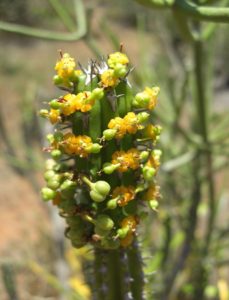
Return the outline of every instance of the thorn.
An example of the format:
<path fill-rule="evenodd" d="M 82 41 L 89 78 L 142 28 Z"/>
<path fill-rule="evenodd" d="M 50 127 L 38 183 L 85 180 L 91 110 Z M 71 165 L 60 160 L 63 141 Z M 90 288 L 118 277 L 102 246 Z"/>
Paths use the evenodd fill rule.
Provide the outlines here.
<path fill-rule="evenodd" d="M 123 48 L 124 48 L 123 42 L 121 42 L 120 45 L 119 51 L 122 52 L 123 52 Z"/>
<path fill-rule="evenodd" d="M 63 53 L 61 49 L 58 50 L 58 51 L 61 58 L 62 60 L 63 56 Z"/>

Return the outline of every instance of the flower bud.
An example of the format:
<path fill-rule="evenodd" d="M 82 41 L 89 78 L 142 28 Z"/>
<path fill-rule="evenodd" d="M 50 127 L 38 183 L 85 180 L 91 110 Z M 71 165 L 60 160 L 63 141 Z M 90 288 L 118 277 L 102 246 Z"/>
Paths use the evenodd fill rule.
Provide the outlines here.
<path fill-rule="evenodd" d="M 142 151 L 140 154 L 140 160 L 143 161 L 147 160 L 149 156 L 149 152 L 147 151 Z"/>
<path fill-rule="evenodd" d="M 118 130 L 112 129 L 107 129 L 103 131 L 103 137 L 106 138 L 104 139 L 108 141 L 113 139 L 114 138 L 117 131 Z"/>
<path fill-rule="evenodd" d="M 53 190 L 47 187 L 44 187 L 43 189 L 42 187 L 41 194 L 44 201 L 48 201 L 54 199 L 56 195 L 56 192 Z"/>
<path fill-rule="evenodd" d="M 52 177 L 56 174 L 53 170 L 49 170 L 45 172 L 44 175 L 45 180 L 47 181 L 51 179 L 52 179 Z"/>
<path fill-rule="evenodd" d="M 59 85 L 63 83 L 63 80 L 60 76 L 56 75 L 53 77 L 53 81 L 55 85 Z"/>
<path fill-rule="evenodd" d="M 60 187 L 60 182 L 56 180 L 50 179 L 49 181 L 48 179 L 47 186 L 47 187 L 53 189 L 54 190 L 58 189 L 59 185 Z"/>
<path fill-rule="evenodd" d="M 126 75 L 127 71 L 127 70 L 126 66 L 123 65 L 119 63 L 117 63 L 114 68 L 114 75 L 117 77 L 124 77 Z"/>
<path fill-rule="evenodd" d="M 54 141 L 54 135 L 52 134 L 48 134 L 47 133 L 46 138 L 51 145 Z"/>
<path fill-rule="evenodd" d="M 53 159 L 49 159 L 45 161 L 47 162 L 45 164 L 46 170 L 53 170 L 53 169 L 56 164 L 56 163 Z"/>
<path fill-rule="evenodd" d="M 149 103 L 150 99 L 150 97 L 146 94 L 143 92 L 139 92 L 141 93 L 137 93 L 135 97 L 133 102 L 134 106 L 139 107 L 147 107 Z"/>
<path fill-rule="evenodd" d="M 107 204 L 107 208 L 113 210 L 111 209 L 115 209 L 117 206 L 117 199 L 112 199 L 108 201 Z"/>
<path fill-rule="evenodd" d="M 148 201 L 148 202 L 151 209 L 156 211 L 159 205 L 158 201 L 156 200 L 152 200 Z"/>
<path fill-rule="evenodd" d="M 129 231 L 129 227 L 123 227 L 125 228 L 121 228 L 117 230 L 117 233 L 118 237 L 122 239 L 125 238 Z"/>
<path fill-rule="evenodd" d="M 56 150 L 52 150 L 51 153 L 52 158 L 56 160 L 60 158 L 62 154 L 62 152 L 58 149 L 54 149 Z"/>
<path fill-rule="evenodd" d="M 50 112 L 46 109 L 41 109 L 39 112 L 40 116 L 43 117 L 48 117 L 49 113 Z"/>
<path fill-rule="evenodd" d="M 139 123 L 143 123 L 147 121 L 149 118 L 150 114 L 146 112 L 142 112 L 138 114 L 137 117 Z"/>
<path fill-rule="evenodd" d="M 109 174 L 108 175 L 113 173 L 120 165 L 121 164 L 116 164 L 106 163 L 103 165 L 103 169 L 102 169 L 105 174 Z"/>
<path fill-rule="evenodd" d="M 152 167 L 145 166 L 144 168 L 143 166 L 143 176 L 146 181 L 151 181 L 156 173 L 156 170 Z"/>
<path fill-rule="evenodd" d="M 113 221 L 109 216 L 105 215 L 99 215 L 96 220 L 95 222 L 96 226 L 97 227 L 101 229 L 106 231 L 110 231 L 114 226 L 114 222 Z"/>
<path fill-rule="evenodd" d="M 97 143 L 95 143 L 91 145 L 85 149 L 87 152 L 91 153 L 95 153 L 95 154 L 100 152 L 100 151 L 102 147 L 102 146 Z"/>
<path fill-rule="evenodd" d="M 103 98 L 104 94 L 104 92 L 102 88 L 95 88 L 92 92 L 91 97 L 92 99 L 99 100 L 102 98 Z"/>
<path fill-rule="evenodd" d="M 76 185 L 76 184 L 75 182 L 68 179 L 67 179 L 61 184 L 60 189 L 62 191 L 66 191 L 70 190 L 75 189 Z"/>
<path fill-rule="evenodd" d="M 56 100 L 58 99 L 55 99 L 51 101 L 50 100 L 49 104 L 51 108 L 56 110 L 60 108 L 62 105 L 61 103 Z"/>

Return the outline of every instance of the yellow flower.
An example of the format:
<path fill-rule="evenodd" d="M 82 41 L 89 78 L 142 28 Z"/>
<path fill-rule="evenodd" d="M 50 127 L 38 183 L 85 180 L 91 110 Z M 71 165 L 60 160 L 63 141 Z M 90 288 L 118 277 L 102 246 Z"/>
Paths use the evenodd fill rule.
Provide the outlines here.
<path fill-rule="evenodd" d="M 113 87 L 115 87 L 118 83 L 119 79 L 115 76 L 114 71 L 115 70 L 109 69 L 105 71 L 104 71 L 101 76 L 101 83 L 104 88 Z"/>
<path fill-rule="evenodd" d="M 108 60 L 108 65 L 110 68 L 114 68 L 117 64 L 126 65 L 129 63 L 129 60 L 126 54 L 120 52 L 117 52 L 110 54 Z"/>
<path fill-rule="evenodd" d="M 138 120 L 136 114 L 134 112 L 130 112 L 124 117 L 125 127 L 126 131 L 131 134 L 135 134 L 136 133 L 138 129 L 140 129 L 141 126 L 138 124 Z"/>
<path fill-rule="evenodd" d="M 62 112 L 65 116 L 67 116 L 75 112 L 76 110 L 76 95 L 72 94 L 68 94 L 64 96 L 61 100 L 63 104 L 61 108 Z"/>
<path fill-rule="evenodd" d="M 147 162 L 146 161 L 146 166 L 151 167 L 152 167 L 156 170 L 158 170 L 158 169 L 160 165 L 160 157 L 155 155 L 150 155 L 150 156 Z"/>
<path fill-rule="evenodd" d="M 157 103 L 157 97 L 160 91 L 160 88 L 158 87 L 154 87 L 152 88 L 146 87 L 144 91 L 144 93 L 146 93 L 150 98 L 149 105 L 148 103 L 148 108 L 149 110 L 153 110 Z"/>
<path fill-rule="evenodd" d="M 125 123 L 123 119 L 119 117 L 117 117 L 115 118 L 110 120 L 109 125 L 108 123 L 108 128 L 111 129 L 115 129 L 116 131 L 115 137 L 119 139 L 120 139 L 124 136 L 126 132 Z"/>
<path fill-rule="evenodd" d="M 48 117 L 51 123 L 53 124 L 58 123 L 61 119 L 60 115 L 60 111 L 58 110 L 51 109 L 48 115 Z"/>
<path fill-rule="evenodd" d="M 129 201 L 133 200 L 135 196 L 135 191 L 133 187 L 131 186 L 126 187 L 124 186 L 120 186 L 115 188 L 112 194 L 112 198 L 114 198 L 119 197 L 118 202 L 117 202 L 120 207 L 127 205 Z"/>
<path fill-rule="evenodd" d="M 154 183 L 151 185 L 150 185 L 143 198 L 143 200 L 149 201 L 158 199 L 160 196 L 160 187 Z"/>
<path fill-rule="evenodd" d="M 87 157 L 88 155 L 88 153 L 86 149 L 92 145 L 92 141 L 91 138 L 85 135 L 83 135 L 75 136 L 75 135 L 71 133 L 66 133 L 63 139 L 62 145 L 65 152 L 66 153 L 70 155 L 74 154 L 79 156 L 82 157 Z"/>
<path fill-rule="evenodd" d="M 124 228 L 128 228 L 128 232 L 125 238 L 121 239 L 120 242 L 121 246 L 126 247 L 128 247 L 133 241 L 134 235 L 133 235 L 136 230 L 137 223 L 137 219 L 136 217 L 131 215 L 125 218 L 121 221 L 121 227 Z"/>
<path fill-rule="evenodd" d="M 124 151 L 116 151 L 112 156 L 112 164 L 120 164 L 120 165 L 117 170 L 120 172 L 125 172 L 129 170 L 127 169 L 132 169 L 134 170 L 138 168 L 139 166 L 139 154 L 140 154 L 138 150 L 134 148 L 132 148 L 126 152 Z"/>
<path fill-rule="evenodd" d="M 62 100 L 63 104 L 62 109 L 62 113 L 67 116 L 75 112 L 76 111 L 86 112 L 91 110 L 93 105 L 94 105 L 95 100 L 92 98 L 91 97 L 91 92 L 87 91 L 83 92 L 82 92 L 76 95 L 72 94 L 68 94 L 63 97 Z"/>
<path fill-rule="evenodd" d="M 67 53 L 64 53 L 62 58 L 56 63 L 55 70 L 56 70 L 58 75 L 64 79 L 67 79 L 74 74 L 74 70 L 76 66 L 76 64 L 74 60 L 74 58 L 70 57 L 71 56 Z"/>
<path fill-rule="evenodd" d="M 90 111 L 95 102 L 96 101 L 89 96 L 91 96 L 91 92 L 87 91 L 83 92 L 82 92 L 78 94 L 77 93 L 76 100 L 76 109 L 81 111 L 84 112 Z"/>

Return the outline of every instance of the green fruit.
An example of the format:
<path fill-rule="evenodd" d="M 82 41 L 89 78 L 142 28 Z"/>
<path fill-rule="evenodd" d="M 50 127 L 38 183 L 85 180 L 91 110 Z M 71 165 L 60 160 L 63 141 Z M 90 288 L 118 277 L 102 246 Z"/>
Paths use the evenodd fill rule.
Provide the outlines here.
<path fill-rule="evenodd" d="M 126 228 L 121 228 L 117 230 L 117 235 L 120 236 L 118 237 L 122 239 L 125 238 L 129 231 L 129 227 L 124 227 Z"/>
<path fill-rule="evenodd" d="M 111 188 L 109 184 L 105 181 L 98 181 L 96 182 L 95 182 L 93 186 L 93 190 L 102 195 L 103 196 L 107 196 L 109 193 Z"/>
<path fill-rule="evenodd" d="M 60 150 L 56 149 L 51 151 L 51 155 L 53 159 L 59 159 L 61 157 L 62 153 Z"/>
<path fill-rule="evenodd" d="M 56 100 L 58 99 L 55 99 L 51 101 L 50 100 L 49 104 L 51 108 L 56 110 L 60 108 L 62 105 L 61 103 Z"/>
<path fill-rule="evenodd" d="M 112 129 L 107 129 L 103 131 L 103 137 L 106 138 L 104 139 L 108 141 L 113 139 L 114 138 L 117 131 L 118 130 Z"/>
<path fill-rule="evenodd" d="M 55 85 L 59 85 L 63 83 L 63 80 L 60 76 L 56 75 L 53 77 L 53 80 Z"/>
<path fill-rule="evenodd" d="M 48 201 L 54 199 L 56 195 L 56 192 L 53 190 L 47 187 L 44 187 L 43 189 L 42 187 L 41 194 L 44 201 Z"/>
<path fill-rule="evenodd" d="M 45 180 L 47 181 L 51 180 L 56 173 L 52 170 L 49 170 L 45 172 L 44 175 Z"/>
<path fill-rule="evenodd" d="M 91 147 L 86 148 L 86 152 L 87 151 L 90 153 L 95 153 L 95 154 L 100 152 L 100 151 L 102 147 L 102 146 L 97 143 L 95 143 L 90 146 Z"/>
<path fill-rule="evenodd" d="M 60 189 L 62 191 L 63 191 L 75 189 L 76 185 L 76 183 L 68 179 L 67 179 L 61 184 Z"/>
<path fill-rule="evenodd" d="M 54 190 L 58 189 L 58 188 L 60 184 L 60 182 L 55 180 L 52 180 L 52 179 L 47 182 L 47 187 L 50 188 Z"/>
<path fill-rule="evenodd" d="M 100 100 L 104 95 L 104 92 L 102 88 L 95 88 L 92 92 L 91 97 L 96 100 Z"/>
<path fill-rule="evenodd" d="M 156 175 L 156 170 L 154 168 L 146 166 L 146 167 L 143 168 L 143 176 L 146 181 L 150 181 L 153 180 L 155 173 Z"/>
<path fill-rule="evenodd" d="M 109 216 L 105 215 L 99 215 L 96 220 L 96 227 L 97 227 L 103 230 L 109 231 L 114 227 L 114 223 L 112 219 Z"/>
<path fill-rule="evenodd" d="M 153 210 L 157 210 L 157 209 L 159 205 L 158 201 L 156 200 L 150 200 L 149 203 L 150 208 Z"/>
<path fill-rule="evenodd" d="M 90 192 L 90 196 L 93 201 L 98 202 L 103 202 L 105 199 L 106 198 L 102 195 L 93 190 L 91 191 Z"/>
<path fill-rule="evenodd" d="M 117 206 L 117 199 L 112 199 L 107 202 L 107 207 L 108 209 L 112 209 L 112 210 L 116 208 Z"/>
<path fill-rule="evenodd" d="M 109 233 L 109 231 L 101 229 L 100 227 L 96 226 L 95 225 L 94 231 L 95 233 L 102 237 L 105 236 L 107 236 Z"/>
<path fill-rule="evenodd" d="M 114 164 L 109 163 L 105 163 L 103 166 L 103 171 L 104 173 L 109 175 L 110 174 L 111 174 L 118 168 L 119 164 L 114 165 Z"/>

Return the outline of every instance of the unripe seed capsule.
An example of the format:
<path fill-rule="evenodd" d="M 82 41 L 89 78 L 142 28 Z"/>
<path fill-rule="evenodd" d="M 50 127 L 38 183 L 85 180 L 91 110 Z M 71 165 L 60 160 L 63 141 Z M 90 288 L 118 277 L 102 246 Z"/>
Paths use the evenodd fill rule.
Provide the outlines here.
<path fill-rule="evenodd" d="M 103 137 L 106 138 L 104 139 L 108 141 L 113 139 L 114 138 L 117 131 L 114 129 L 107 129 L 103 131 Z"/>
<path fill-rule="evenodd" d="M 149 118 L 150 114 L 146 112 L 142 112 L 138 114 L 137 117 L 139 123 L 141 123 L 146 122 Z"/>
<path fill-rule="evenodd" d="M 113 173 L 120 165 L 121 164 L 116 164 L 106 163 L 103 165 L 103 169 L 102 169 L 105 174 L 109 174 L 108 175 Z"/>
<path fill-rule="evenodd" d="M 159 205 L 158 201 L 156 200 L 150 200 L 149 203 L 150 208 L 153 210 L 157 210 L 157 209 Z"/>
<path fill-rule="evenodd" d="M 66 190 L 76 187 L 76 183 L 68 179 L 67 179 L 61 184 L 60 189 L 60 190 L 64 191 L 62 190 Z"/>
<path fill-rule="evenodd" d="M 114 75 L 117 77 L 123 77 L 125 76 L 127 72 L 127 68 L 121 64 L 116 64 L 115 68 L 114 69 Z"/>
<path fill-rule="evenodd" d="M 56 174 L 53 170 L 49 170 L 45 172 L 44 175 L 45 180 L 47 181 L 51 179 L 52 179 L 52 177 Z"/>
<path fill-rule="evenodd" d="M 63 80 L 60 76 L 56 75 L 53 77 L 53 80 L 55 85 L 59 85 L 63 83 Z"/>
<path fill-rule="evenodd" d="M 122 239 L 125 238 L 129 231 L 130 230 L 129 227 L 124 227 L 126 228 L 121 228 L 117 230 L 117 235 L 120 236 L 118 237 Z"/>
<path fill-rule="evenodd" d="M 103 196 L 107 196 L 109 193 L 111 188 L 109 184 L 105 181 L 98 181 L 94 183 L 93 186 L 93 190 L 102 195 Z"/>
<path fill-rule="evenodd" d="M 102 202 L 104 201 L 106 197 L 105 197 L 99 193 L 95 192 L 97 191 L 92 190 L 91 192 L 90 190 L 90 196 L 92 199 L 94 201 L 100 203 L 98 202 Z"/>
<path fill-rule="evenodd" d="M 95 143 L 90 146 L 86 148 L 86 151 L 90 153 L 95 153 L 95 154 L 100 152 L 100 151 L 102 147 L 102 146 L 97 143 Z"/>
<path fill-rule="evenodd" d="M 47 170 L 53 170 L 54 166 L 55 168 L 56 163 L 53 159 L 49 159 L 47 160 L 46 161 L 45 166 Z"/>
<path fill-rule="evenodd" d="M 60 186 L 60 182 L 56 180 L 52 180 L 52 179 L 47 182 L 47 187 L 52 189 L 55 190 Z"/>
<path fill-rule="evenodd" d="M 96 100 L 100 100 L 104 95 L 104 92 L 102 88 L 95 88 L 92 92 L 91 97 Z"/>
<path fill-rule="evenodd" d="M 140 154 L 140 160 L 144 161 L 148 159 L 149 153 L 148 151 L 142 151 Z"/>
<path fill-rule="evenodd" d="M 156 170 L 154 168 L 146 166 L 146 167 L 143 168 L 143 175 L 144 179 L 148 181 L 152 180 L 155 174 L 156 174 Z"/>
<path fill-rule="evenodd" d="M 61 103 L 56 100 L 58 99 L 55 99 L 50 102 L 49 103 L 49 104 L 51 108 L 56 110 L 60 108 L 62 105 Z"/>
<path fill-rule="evenodd" d="M 40 116 L 43 117 L 47 117 L 49 113 L 49 111 L 45 109 L 41 109 L 39 112 Z"/>
<path fill-rule="evenodd" d="M 47 187 L 43 187 L 45 188 L 42 188 L 41 192 L 43 200 L 46 201 L 48 201 L 54 199 L 56 195 L 56 192 L 53 190 Z"/>
<path fill-rule="evenodd" d="M 62 153 L 60 150 L 56 149 L 51 151 L 51 155 L 53 159 L 59 159 L 61 157 Z"/>
<path fill-rule="evenodd" d="M 117 199 L 112 199 L 108 201 L 107 204 L 107 208 L 110 209 L 115 209 L 117 206 Z"/>
<path fill-rule="evenodd" d="M 109 231 L 114 227 L 114 223 L 113 221 L 109 216 L 105 215 L 99 215 L 96 221 L 95 220 L 96 227 L 97 227 L 103 230 Z"/>

